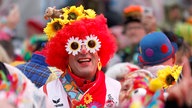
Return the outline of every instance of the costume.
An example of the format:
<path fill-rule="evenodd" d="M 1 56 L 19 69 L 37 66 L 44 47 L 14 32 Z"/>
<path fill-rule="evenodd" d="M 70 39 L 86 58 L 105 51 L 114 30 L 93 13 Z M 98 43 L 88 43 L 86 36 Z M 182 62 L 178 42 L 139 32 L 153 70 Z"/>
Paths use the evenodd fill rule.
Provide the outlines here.
<path fill-rule="evenodd" d="M 131 5 L 129 6 L 125 8 L 124 7 L 123 13 L 125 21 L 124 19 L 123 30 L 123 32 L 126 37 L 128 37 L 131 44 L 127 46 L 122 50 L 120 50 L 116 53 L 121 56 L 123 62 L 131 62 L 135 64 L 138 64 L 137 59 L 134 58 L 137 58 L 138 54 L 138 43 L 141 38 L 145 35 L 145 32 L 144 32 L 141 34 L 138 32 L 134 32 L 130 34 L 129 34 L 132 30 L 130 29 L 135 29 L 134 27 L 132 28 L 128 28 L 128 26 L 133 25 L 131 24 L 136 23 L 140 25 L 141 25 L 141 21 L 143 10 L 143 8 L 141 6 L 137 5 Z M 134 41 L 136 40 L 130 37 L 134 37 L 137 38 L 138 42 Z M 142 30 L 144 31 L 144 29 Z"/>
<path fill-rule="evenodd" d="M 47 42 L 47 36 L 45 35 L 35 35 L 31 36 L 28 40 L 28 38 L 24 41 L 24 45 L 22 51 L 22 55 L 25 61 L 29 61 L 31 58 L 33 53 L 36 51 L 40 50 L 43 45 L 43 44 Z"/>
<path fill-rule="evenodd" d="M 37 52 L 33 54 L 31 60 L 28 62 L 24 64 L 18 65 L 17 68 L 21 70 L 25 75 L 28 78 L 39 88 L 43 85 L 45 84 L 49 77 L 51 73 L 51 72 L 48 67 L 48 65 L 49 64 L 45 63 L 45 56 L 44 58 L 43 54 L 41 54 Z"/>
<path fill-rule="evenodd" d="M 106 71 L 106 75 L 114 79 L 119 80 L 117 79 L 119 78 L 123 78 L 124 76 L 125 75 L 136 70 L 140 69 L 138 66 L 127 62 L 123 63 L 118 63 L 111 67 Z M 122 80 L 122 79 L 118 79 L 120 80 Z"/>
<path fill-rule="evenodd" d="M 13 107 L 20 108 L 53 108 L 53 106 L 49 101 L 45 95 L 32 84 L 30 80 L 29 80 L 23 75 L 21 71 L 20 71 L 16 68 L 7 64 L 0 62 L 0 100 L 2 102 L 1 100 L 3 100 L 9 104 Z M 7 107 L 5 106 L 1 106 L 4 103 L 1 103 L 0 108 L 1 107 Z"/>
<path fill-rule="evenodd" d="M 44 31 L 48 37 L 48 41 L 45 48 L 46 52 L 46 61 L 50 66 L 54 66 L 62 70 L 62 74 L 55 79 L 45 85 L 41 88 L 48 96 L 52 101 L 55 107 L 61 107 L 66 108 L 73 107 L 71 108 L 94 107 L 98 108 L 109 107 L 115 107 L 118 103 L 118 98 L 120 90 L 120 83 L 110 78 L 105 76 L 103 72 L 98 68 L 94 75 L 94 79 L 90 80 L 84 79 L 74 74 L 69 65 L 69 57 L 73 56 L 74 57 L 81 55 L 80 51 L 86 51 L 82 49 L 84 48 L 90 55 L 94 54 L 98 54 L 99 60 L 98 64 L 100 68 L 100 63 L 105 66 L 116 50 L 116 45 L 114 37 L 110 33 L 108 29 L 106 24 L 106 20 L 103 15 L 96 16 L 95 12 L 90 9 L 85 10 L 83 6 L 75 7 L 77 6 L 71 6 L 59 10 L 53 9 L 54 12 L 58 14 L 48 15 L 52 8 L 49 7 L 46 12 L 45 17 L 51 19 Z M 82 64 L 78 61 L 77 64 L 83 66 L 87 63 L 94 62 L 93 59 L 89 57 L 85 59 L 86 63 Z M 55 75 L 58 75 L 58 70 L 50 68 L 53 74 L 57 71 Z M 87 67 L 80 69 L 86 69 Z"/>
<path fill-rule="evenodd" d="M 175 65 L 172 67 L 168 66 L 164 66 L 158 65 L 164 62 L 170 58 L 172 57 L 175 52 L 176 51 L 174 46 L 165 35 L 161 32 L 154 32 L 147 35 L 140 41 L 139 48 L 140 56 L 138 57 L 139 63 L 145 66 L 148 66 L 146 70 L 142 69 L 131 72 L 130 72 L 126 75 L 125 76 L 125 80 L 122 84 L 122 88 L 120 98 L 120 102 L 121 108 L 128 108 L 126 107 L 135 108 L 142 107 L 151 108 L 153 107 L 162 108 L 165 106 L 165 102 L 168 96 L 168 94 L 166 91 L 167 88 L 174 85 L 178 80 L 182 67 L 180 66 Z"/>
<path fill-rule="evenodd" d="M 171 85 L 178 80 L 178 78 L 181 73 L 182 67 L 180 66 L 175 65 L 172 67 L 164 67 L 160 65 L 165 65 L 161 63 L 164 63 L 173 57 L 174 57 L 175 54 L 178 48 L 175 40 L 175 43 L 173 39 L 171 38 L 175 36 L 169 37 L 172 35 L 166 34 L 169 36 L 167 36 L 162 32 L 152 32 L 154 33 L 150 33 L 143 38 L 140 42 L 139 51 L 140 55 L 138 56 L 138 60 L 141 65 L 145 66 L 144 68 L 148 70 L 152 73 L 154 77 L 160 77 L 161 81 L 165 81 L 167 83 L 163 85 Z M 159 68 L 160 70 L 161 68 L 165 68 L 164 72 L 158 72 Z M 167 86 L 163 87 L 166 88 Z M 169 72 L 173 71 L 172 72 L 172 73 Z M 173 72 L 174 74 L 174 75 L 172 74 Z"/>
<path fill-rule="evenodd" d="M 161 91 L 159 86 L 157 86 L 159 83 L 155 81 L 152 80 L 152 76 L 149 71 L 143 70 L 137 70 L 133 72 L 128 73 L 130 74 L 125 75 L 125 80 L 122 86 L 123 86 L 124 89 L 129 89 L 125 92 L 121 91 L 120 97 L 121 101 L 121 106 L 118 107 L 122 108 L 150 108 L 154 107 L 158 108 L 162 108 L 164 107 L 164 103 L 163 91 Z M 130 95 L 127 95 L 128 94 Z"/>
<path fill-rule="evenodd" d="M 59 106 L 63 108 L 71 108 L 78 107 L 78 108 L 82 106 L 99 108 L 104 107 L 102 106 L 109 107 L 113 107 L 118 104 L 118 99 L 120 90 L 120 86 L 118 82 L 110 78 L 105 76 L 103 72 L 99 71 L 97 74 L 96 80 L 94 82 L 86 84 L 82 84 L 82 87 L 78 87 L 75 81 L 71 76 L 70 74 L 72 74 L 70 71 L 69 73 L 67 72 L 63 73 L 60 78 L 52 81 L 46 85 L 45 85 L 41 88 L 40 89 L 44 91 L 53 102 L 53 103 L 57 108 Z M 86 88 L 86 86 L 91 88 L 86 91 L 85 92 L 81 90 L 83 86 L 84 87 Z M 90 84 L 91 86 L 91 87 L 89 86 Z"/>
<path fill-rule="evenodd" d="M 147 35 L 140 41 L 139 46 L 139 53 L 140 53 L 138 57 L 139 63 L 146 66 L 146 65 L 151 66 L 156 65 L 162 63 L 166 61 L 172 57 L 173 57 L 177 50 L 176 46 L 174 42 L 171 43 L 167 36 L 163 33 L 161 32 L 152 32 L 154 33 L 150 33 Z"/>

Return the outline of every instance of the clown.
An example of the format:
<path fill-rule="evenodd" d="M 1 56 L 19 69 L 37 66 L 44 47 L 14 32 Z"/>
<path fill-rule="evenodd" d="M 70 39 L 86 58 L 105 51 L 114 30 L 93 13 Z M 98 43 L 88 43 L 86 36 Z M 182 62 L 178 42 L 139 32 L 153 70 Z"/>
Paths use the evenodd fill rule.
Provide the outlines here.
<path fill-rule="evenodd" d="M 59 69 L 63 72 L 59 77 L 45 85 L 41 88 L 48 96 L 52 100 L 55 107 L 60 107 L 67 108 L 71 107 L 74 108 L 92 108 L 115 107 L 118 103 L 118 98 L 120 90 L 120 83 L 110 78 L 105 76 L 101 70 L 102 66 L 106 66 L 107 63 L 116 51 L 116 45 L 114 37 L 110 33 L 107 27 L 105 16 L 101 15 L 96 16 L 95 12 L 90 9 L 85 10 L 83 6 L 76 7 L 75 5 L 70 7 L 62 8 L 64 18 L 55 18 L 50 21 L 44 31 L 47 35 L 49 40 L 45 48 L 47 52 L 46 57 L 46 62 L 51 66 L 57 67 Z M 52 72 L 54 73 L 54 69 Z"/>
<path fill-rule="evenodd" d="M 161 88 L 161 83 L 157 80 L 152 79 L 153 75 L 148 71 L 143 69 L 139 70 L 138 70 L 128 73 L 130 74 L 125 75 L 125 80 L 122 84 L 122 87 L 120 95 L 120 108 L 154 108 L 152 107 L 159 108 L 164 108 L 164 96 L 163 92 Z"/>

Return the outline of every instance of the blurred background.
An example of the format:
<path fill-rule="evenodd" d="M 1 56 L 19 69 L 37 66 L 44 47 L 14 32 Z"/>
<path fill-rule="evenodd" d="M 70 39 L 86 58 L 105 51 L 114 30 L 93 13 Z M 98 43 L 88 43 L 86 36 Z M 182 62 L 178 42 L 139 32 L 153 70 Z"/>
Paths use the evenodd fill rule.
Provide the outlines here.
<path fill-rule="evenodd" d="M 184 47 L 189 49 L 188 52 L 190 52 L 188 56 L 191 57 L 191 51 L 190 53 L 192 42 L 191 43 L 192 37 L 192 0 L 0 0 L 0 47 L 3 47 L 9 58 L 7 62 L 17 61 L 21 60 L 28 61 L 34 51 L 38 50 L 42 47 L 42 43 L 47 42 L 47 37 L 43 34 L 43 29 L 46 25 L 47 20 L 44 19 L 44 13 L 47 7 L 52 7 L 56 6 L 57 9 L 67 6 L 75 5 L 78 6 L 81 4 L 86 8 L 90 8 L 95 10 L 98 14 L 103 13 L 107 19 L 107 23 L 112 33 L 113 33 L 117 40 L 118 49 L 117 54 L 109 64 L 109 67 L 113 65 L 118 62 L 131 62 L 136 63 L 135 58 L 136 58 L 133 52 L 136 51 L 132 47 L 137 44 L 144 35 L 150 32 L 155 31 L 170 31 L 179 36 L 188 43 Z M 134 5 L 142 7 L 143 9 L 142 15 L 141 22 L 144 31 L 141 31 L 140 35 L 143 35 L 140 37 L 133 37 L 135 32 L 131 33 L 132 27 L 126 30 L 127 18 L 125 15 L 126 14 L 124 8 Z M 122 49 L 123 51 L 124 54 L 122 54 Z M 124 53 L 128 53 L 127 55 Z"/>
<path fill-rule="evenodd" d="M 23 0 L 1 0 L 1 4 L 0 9 L 1 13 L 0 14 L 2 18 L 2 14 L 6 14 L 5 13 L 1 11 L 6 11 L 10 10 L 11 5 L 15 3 L 18 5 L 20 13 L 20 20 L 18 24 L 17 25 L 16 31 L 17 31 L 16 35 L 20 37 L 24 37 L 28 34 L 26 32 L 27 27 L 26 22 L 30 19 L 32 18 L 40 20 L 42 22 L 46 22 L 43 18 L 43 16 L 44 12 L 47 7 L 52 6 L 50 7 L 56 6 L 56 8 L 59 8 L 72 5 L 77 5 L 82 4 L 87 8 L 91 8 L 95 9 L 97 13 L 105 13 L 106 16 L 109 16 L 110 24 L 110 26 L 120 23 L 122 23 L 123 11 L 124 8 L 130 5 L 139 5 L 146 6 L 152 8 L 157 19 L 157 23 L 160 24 L 165 20 L 168 9 L 169 8 L 173 7 L 174 5 L 180 9 L 180 13 L 176 13 L 180 15 L 181 19 L 188 17 L 190 13 L 187 13 L 187 12 L 189 8 L 191 4 L 192 6 L 192 0 L 142 0 L 92 0 Z M 111 13 L 117 13 L 115 14 L 109 14 Z"/>

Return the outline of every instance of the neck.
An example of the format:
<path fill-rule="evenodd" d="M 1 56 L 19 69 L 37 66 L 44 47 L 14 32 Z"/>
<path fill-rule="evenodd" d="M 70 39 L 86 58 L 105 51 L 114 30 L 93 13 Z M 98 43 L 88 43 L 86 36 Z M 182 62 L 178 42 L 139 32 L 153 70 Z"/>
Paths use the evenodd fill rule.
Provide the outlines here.
<path fill-rule="evenodd" d="M 160 65 L 164 65 L 173 66 L 174 64 L 174 58 L 170 58 L 170 59 Z"/>

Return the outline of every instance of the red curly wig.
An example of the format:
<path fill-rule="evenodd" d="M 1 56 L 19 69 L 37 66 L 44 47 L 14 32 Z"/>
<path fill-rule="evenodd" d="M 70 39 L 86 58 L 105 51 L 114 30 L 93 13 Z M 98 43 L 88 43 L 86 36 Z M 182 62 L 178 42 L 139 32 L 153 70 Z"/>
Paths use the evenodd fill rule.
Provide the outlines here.
<path fill-rule="evenodd" d="M 85 39 L 85 37 L 92 34 L 96 36 L 97 36 L 101 43 L 101 47 L 98 53 L 101 62 L 103 66 L 107 66 L 106 65 L 111 57 L 112 57 L 116 50 L 116 42 L 114 37 L 110 33 L 106 24 L 106 19 L 103 15 L 99 15 L 95 17 L 97 18 L 91 19 L 84 19 L 77 21 L 76 21 L 71 24 L 65 25 L 65 27 L 57 32 L 57 34 L 52 38 L 50 40 L 47 44 L 46 47 L 47 52 L 46 57 L 46 61 L 50 66 L 54 66 L 64 71 L 66 68 L 68 64 L 69 60 L 69 55 L 65 49 L 65 46 L 69 38 L 73 36 L 75 37 L 79 37 L 81 39 Z"/>

